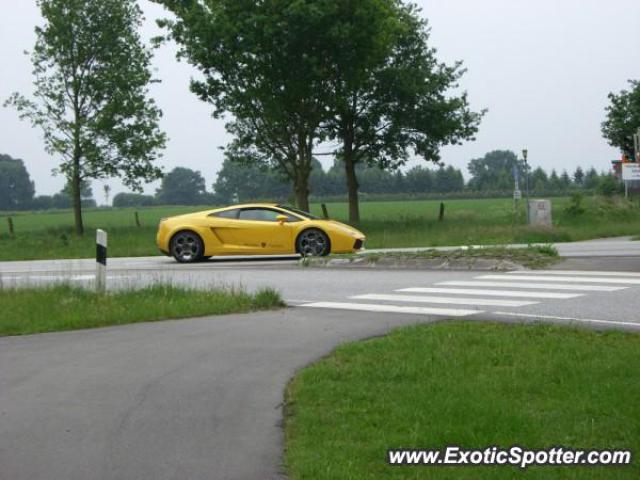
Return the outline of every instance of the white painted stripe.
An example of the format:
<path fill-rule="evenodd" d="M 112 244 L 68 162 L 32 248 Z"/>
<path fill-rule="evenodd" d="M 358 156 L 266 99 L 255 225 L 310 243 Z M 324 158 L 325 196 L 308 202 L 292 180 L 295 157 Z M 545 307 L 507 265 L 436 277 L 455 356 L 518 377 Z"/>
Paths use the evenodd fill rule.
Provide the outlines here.
<path fill-rule="evenodd" d="M 520 307 L 532 305 L 539 303 L 532 301 L 520 301 L 492 299 L 466 298 L 428 296 L 391 295 L 386 294 L 368 294 L 350 297 L 351 299 L 360 300 L 388 301 L 393 302 L 425 303 L 440 304 L 465 305 L 476 306 L 491 306 Z"/>
<path fill-rule="evenodd" d="M 482 311 L 457 309 L 434 308 L 416 307 L 412 307 L 389 305 L 353 303 L 329 302 L 317 302 L 303 305 L 300 307 L 313 308 L 332 309 L 356 311 L 362 311 L 382 313 L 394 313 L 407 314 L 430 315 L 456 317 L 461 317 L 483 313 Z"/>
<path fill-rule="evenodd" d="M 27 276 L 0 276 L 0 280 L 7 281 L 39 281 L 43 280 L 60 281 L 79 281 L 94 280 L 96 275 L 73 275 L 69 276 L 61 275 L 29 275 Z M 108 275 L 107 279 L 125 279 L 132 278 L 132 275 Z"/>
<path fill-rule="evenodd" d="M 546 282 L 566 282 L 589 283 L 602 283 L 625 284 L 629 284 L 640 285 L 640 279 L 634 279 L 622 278 L 618 279 L 606 278 L 594 278 L 572 277 L 562 277 L 526 275 L 507 275 L 509 276 L 501 275 L 484 275 L 486 276 L 475 277 L 480 279 L 501 280 L 545 281 Z"/>
<path fill-rule="evenodd" d="M 95 279 L 95 275 L 73 275 L 69 276 L 61 275 L 30 275 L 28 276 L 10 276 L 12 277 L 3 276 L 1 280 L 26 281 L 41 280 L 64 281 L 76 281 L 91 280 Z"/>
<path fill-rule="evenodd" d="M 547 292 L 535 292 L 515 291 L 475 289 L 441 288 L 407 288 L 405 289 L 396 290 L 397 292 L 416 293 L 434 293 L 453 294 L 470 295 L 487 296 L 504 297 L 527 298 L 556 299 L 570 299 L 584 296 L 584 294 Z"/>
<path fill-rule="evenodd" d="M 548 283 L 517 283 L 505 281 L 501 282 L 477 281 L 448 281 L 437 283 L 437 285 L 448 286 L 479 287 L 507 288 L 516 289 L 537 289 L 552 290 L 575 291 L 604 292 L 613 292 L 627 289 L 630 287 L 612 286 L 573 285 L 568 285 Z M 504 280 L 507 280 L 507 277 L 499 277 Z"/>
<path fill-rule="evenodd" d="M 582 271 L 576 270 L 566 271 L 544 270 L 537 270 L 533 271 L 527 270 L 522 271 L 515 271 L 505 272 L 509 274 L 543 275 L 552 275 L 593 276 L 616 277 L 640 277 L 640 273 L 634 272 L 623 272 L 589 271 Z"/>
<path fill-rule="evenodd" d="M 493 312 L 493 314 L 503 316 L 517 317 L 550 320 L 560 320 L 565 321 L 586 323 L 599 324 L 606 324 L 629 327 L 640 328 L 640 323 L 616 321 L 593 319 L 586 319 L 569 317 L 565 317 L 542 315 L 528 314 L 504 312 Z"/>

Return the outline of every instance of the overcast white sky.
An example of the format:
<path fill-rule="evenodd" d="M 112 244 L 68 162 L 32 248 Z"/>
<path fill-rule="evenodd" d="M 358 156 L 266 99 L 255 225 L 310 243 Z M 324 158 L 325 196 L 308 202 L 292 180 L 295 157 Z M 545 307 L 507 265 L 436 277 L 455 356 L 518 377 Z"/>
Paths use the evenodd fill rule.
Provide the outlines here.
<path fill-rule="evenodd" d="M 443 149 L 443 161 L 464 169 L 469 160 L 494 149 L 512 149 L 518 152 L 527 146 L 532 165 L 573 171 L 578 165 L 605 170 L 619 154 L 602 139 L 600 129 L 609 92 L 625 88 L 628 78 L 640 79 L 639 43 L 640 0 L 417 0 L 432 27 L 432 45 L 438 49 L 440 59 L 449 62 L 462 59 L 469 71 L 460 84 L 468 91 L 474 109 L 489 108 L 475 143 Z M 153 87 L 152 94 L 164 111 L 162 126 L 170 138 L 162 163 L 167 170 L 179 165 L 202 171 L 209 189 L 222 162 L 220 147 L 228 141 L 222 122 L 211 118 L 211 108 L 198 100 L 188 90 L 189 78 L 196 73 L 187 64 L 175 62 L 174 48 L 165 47 L 156 53 L 155 66 L 162 83 Z M 32 27 L 42 21 L 34 0 L 1 0 L 0 33 L 0 104 L 15 90 L 28 94 L 31 89 L 31 66 L 23 51 L 32 49 L 35 38 Z M 23 159 L 35 183 L 38 194 L 50 194 L 60 190 L 65 180 L 50 174 L 58 162 L 44 151 L 41 133 L 18 119 L 15 110 L 0 108 L 0 152 Z M 156 34 L 154 19 L 165 15 L 161 8 L 145 0 L 140 1 L 147 17 L 146 36 Z M 96 182 L 93 190 L 98 201 L 102 201 L 100 182 Z M 123 191 L 122 186 L 113 181 L 114 192 Z M 152 193 L 156 185 L 150 185 L 146 190 Z"/>

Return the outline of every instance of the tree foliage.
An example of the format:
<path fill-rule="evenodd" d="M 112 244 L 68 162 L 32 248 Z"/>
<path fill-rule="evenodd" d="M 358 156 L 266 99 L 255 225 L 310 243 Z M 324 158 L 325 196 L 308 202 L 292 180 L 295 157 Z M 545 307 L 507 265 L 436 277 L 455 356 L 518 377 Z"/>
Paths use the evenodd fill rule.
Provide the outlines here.
<path fill-rule="evenodd" d="M 524 162 L 520 160 L 514 152 L 506 150 L 497 150 L 487 153 L 484 157 L 471 160 L 468 166 L 468 170 L 472 177 L 469 183 L 469 189 L 476 191 L 490 190 L 497 191 L 504 191 L 513 190 L 514 184 L 514 167 L 518 170 L 521 181 L 521 185 L 524 185 L 524 175 L 525 171 Z"/>
<path fill-rule="evenodd" d="M 384 169 L 394 169 L 405 164 L 411 154 L 432 162 L 440 161 L 439 148 L 473 138 L 483 113 L 471 112 L 465 92 L 457 96 L 451 93 L 464 73 L 460 62 L 449 66 L 437 60 L 435 50 L 429 46 L 429 29 L 426 21 L 421 18 L 420 12 L 413 4 L 394 0 L 362 0 L 357 2 L 331 1 L 325 2 L 332 13 L 324 42 L 329 48 L 328 68 L 331 73 L 329 103 L 332 116 L 327 123 L 327 137 L 340 145 L 335 153 L 344 163 L 349 193 L 349 217 L 352 222 L 359 222 L 358 183 L 355 166 L 361 161 L 369 161 Z"/>
<path fill-rule="evenodd" d="M 42 27 L 36 27 L 36 42 L 31 58 L 34 69 L 34 96 L 30 99 L 16 93 L 6 103 L 17 108 L 21 116 L 43 131 L 47 151 L 61 160 L 57 171 L 64 174 L 72 187 L 77 235 L 83 233 L 81 205 L 81 180 L 120 176 L 125 184 L 139 189 L 141 180 L 154 180 L 162 174 L 153 164 L 165 142 L 165 136 L 157 126 L 162 113 L 148 96 L 148 86 L 152 80 L 150 69 L 151 53 L 143 44 L 138 32 L 142 19 L 142 13 L 135 0 L 37 0 L 45 22 Z"/>
<path fill-rule="evenodd" d="M 199 205 L 205 202 L 206 189 L 205 180 L 200 172 L 182 167 L 177 167 L 170 172 L 164 177 L 156 195 L 158 202 L 165 205 Z"/>
<path fill-rule="evenodd" d="M 216 116 L 229 111 L 235 117 L 226 127 L 235 137 L 227 153 L 230 160 L 270 165 L 291 180 L 298 205 L 307 209 L 314 154 L 319 144 L 337 143 L 337 147 L 323 153 L 343 159 L 350 196 L 350 216 L 353 222 L 358 220 L 356 164 L 366 160 L 384 168 L 392 169 L 404 164 L 412 153 L 433 162 L 439 160 L 439 147 L 471 138 L 476 131 L 481 115 L 470 110 L 465 94 L 450 95 L 463 73 L 460 63 L 448 66 L 438 62 L 433 49 L 428 46 L 429 31 L 415 6 L 400 0 L 267 0 L 260 2 L 245 0 L 154 0 L 170 9 L 178 20 L 161 22 L 181 47 L 180 53 L 202 72 L 201 78 L 193 82 L 192 88 L 201 98 L 213 104 Z"/>
<path fill-rule="evenodd" d="M 229 150 L 229 157 L 256 160 L 276 168 L 293 182 L 298 205 L 305 210 L 308 206 L 308 181 L 312 168 L 313 150 L 320 139 L 319 127 L 327 108 L 322 100 L 324 91 L 322 65 L 318 63 L 325 48 L 321 42 L 321 32 L 328 26 L 323 23 L 323 10 L 320 2 L 308 0 L 268 0 L 261 2 L 249 0 L 153 0 L 164 5 L 175 14 L 176 20 L 161 22 L 180 47 L 179 56 L 186 59 L 200 70 L 202 76 L 192 82 L 191 88 L 201 99 L 213 104 L 215 117 L 230 112 L 235 119 L 226 125 L 235 138 Z"/>
<path fill-rule="evenodd" d="M 34 184 L 31 180 L 28 172 L 22 160 L 13 158 L 8 155 L 0 154 L 0 210 L 11 211 L 28 209 L 31 205 L 34 196 L 35 190 Z"/>
<path fill-rule="evenodd" d="M 113 200 L 113 207 L 117 208 L 134 207 L 143 207 L 152 206 L 157 204 L 156 198 L 154 196 L 135 193 L 129 193 L 124 192 L 116 194 Z"/>
<path fill-rule="evenodd" d="M 292 190 L 290 185 L 285 177 L 277 172 L 262 165 L 254 163 L 243 163 L 226 158 L 213 186 L 216 197 L 221 203 L 230 203 L 245 202 L 258 199 L 267 200 L 285 200 L 291 196 Z"/>
<path fill-rule="evenodd" d="M 640 81 L 629 80 L 630 90 L 623 90 L 617 94 L 613 92 L 609 94 L 610 105 L 606 109 L 606 119 L 602 125 L 602 131 L 603 135 L 608 141 L 610 145 L 619 149 L 630 158 L 634 158 L 634 148 L 633 135 L 637 133 L 640 126 Z"/>

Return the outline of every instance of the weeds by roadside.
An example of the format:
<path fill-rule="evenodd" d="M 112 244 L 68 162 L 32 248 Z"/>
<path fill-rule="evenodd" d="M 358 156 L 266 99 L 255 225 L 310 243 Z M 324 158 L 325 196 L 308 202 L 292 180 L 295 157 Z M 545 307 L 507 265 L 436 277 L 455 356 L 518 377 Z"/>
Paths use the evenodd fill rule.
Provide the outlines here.
<path fill-rule="evenodd" d="M 479 260 L 493 260 L 497 262 L 508 262 L 532 269 L 547 267 L 555 263 L 560 259 L 557 249 L 552 245 L 531 245 L 525 248 L 510 248 L 505 246 L 473 247 L 448 251 L 430 250 L 379 253 L 375 252 L 369 253 L 365 252 L 358 254 L 336 255 L 320 258 L 303 258 L 300 262 L 301 266 L 307 267 L 316 266 L 320 267 L 329 266 L 360 265 L 370 266 L 379 264 L 384 265 L 392 264 L 410 266 L 414 264 L 419 267 L 419 260 L 462 261 L 471 268 Z"/>
<path fill-rule="evenodd" d="M 0 288 L 0 303 L 2 310 L 0 317 L 0 336 L 16 335 L 93 328 L 142 322 L 247 312 L 284 307 L 284 303 L 278 292 L 272 289 L 264 289 L 252 294 L 239 289 L 218 288 L 209 290 L 197 290 L 161 284 L 139 289 L 131 289 L 100 294 L 84 289 L 64 284 L 46 287 Z"/>

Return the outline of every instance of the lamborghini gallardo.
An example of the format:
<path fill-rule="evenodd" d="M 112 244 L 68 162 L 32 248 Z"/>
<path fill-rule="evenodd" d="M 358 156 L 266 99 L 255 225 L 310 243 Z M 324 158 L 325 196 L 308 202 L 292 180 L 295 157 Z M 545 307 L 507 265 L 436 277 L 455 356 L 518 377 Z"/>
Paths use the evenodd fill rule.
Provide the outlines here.
<path fill-rule="evenodd" d="M 159 225 L 157 236 L 157 245 L 164 254 L 174 257 L 179 263 L 189 263 L 201 261 L 215 256 L 299 254 L 303 256 L 325 256 L 331 253 L 352 253 L 364 248 L 365 237 L 363 233 L 345 224 L 335 221 L 322 219 L 308 213 L 289 206 L 261 203 L 233 206 L 162 219 Z"/>

